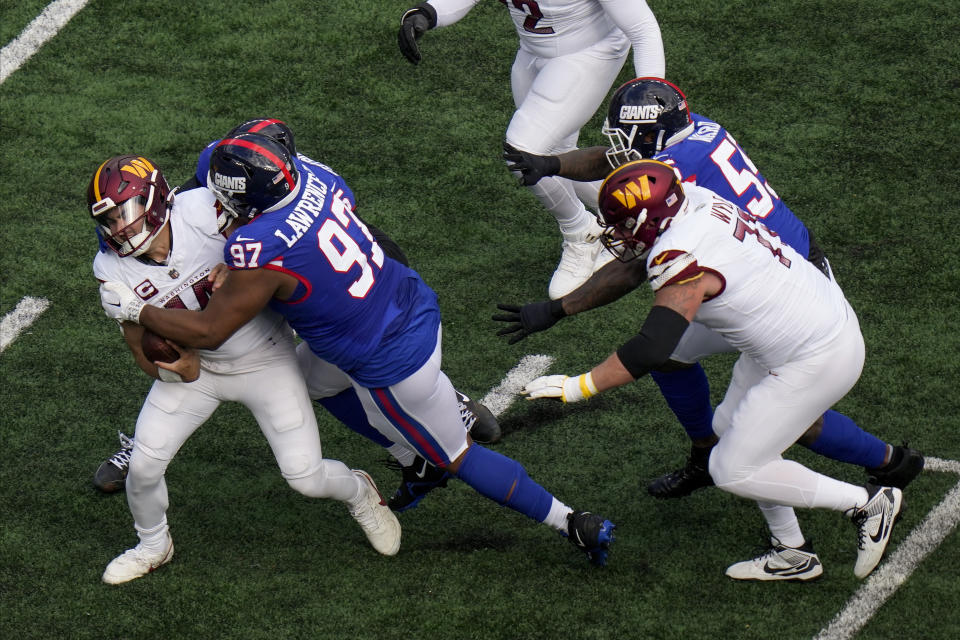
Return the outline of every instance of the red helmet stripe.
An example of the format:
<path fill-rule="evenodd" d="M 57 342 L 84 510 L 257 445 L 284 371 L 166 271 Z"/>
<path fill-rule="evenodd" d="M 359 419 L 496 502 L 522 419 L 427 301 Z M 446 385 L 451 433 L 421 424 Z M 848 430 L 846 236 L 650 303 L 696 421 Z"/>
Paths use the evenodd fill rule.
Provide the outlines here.
<path fill-rule="evenodd" d="M 250 149 L 262 155 L 267 158 L 278 168 L 282 171 L 290 187 L 291 191 L 296 188 L 296 184 L 292 176 L 282 160 L 268 149 L 247 140 L 232 138 L 221 140 L 218 146 L 228 144 L 232 144 Z"/>
<path fill-rule="evenodd" d="M 248 132 L 255 133 L 268 126 L 272 124 L 286 124 L 281 121 L 277 119 L 265 119 L 249 128 Z"/>

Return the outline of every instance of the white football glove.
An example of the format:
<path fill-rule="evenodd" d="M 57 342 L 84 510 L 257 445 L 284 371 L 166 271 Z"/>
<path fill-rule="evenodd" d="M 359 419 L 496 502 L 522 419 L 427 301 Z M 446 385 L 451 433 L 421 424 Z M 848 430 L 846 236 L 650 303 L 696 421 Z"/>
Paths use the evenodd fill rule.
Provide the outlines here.
<path fill-rule="evenodd" d="M 590 398 L 598 393 L 597 389 L 592 379 L 590 372 L 578 376 L 552 375 L 539 377 L 527 384 L 522 393 L 528 396 L 528 400 L 539 398 L 547 398 L 558 399 L 565 403 L 571 403 Z"/>
<path fill-rule="evenodd" d="M 101 304 L 107 316 L 120 321 L 125 320 L 139 324 L 139 317 L 142 309 L 145 304 L 128 286 L 120 282 L 103 282 L 100 287 Z"/>

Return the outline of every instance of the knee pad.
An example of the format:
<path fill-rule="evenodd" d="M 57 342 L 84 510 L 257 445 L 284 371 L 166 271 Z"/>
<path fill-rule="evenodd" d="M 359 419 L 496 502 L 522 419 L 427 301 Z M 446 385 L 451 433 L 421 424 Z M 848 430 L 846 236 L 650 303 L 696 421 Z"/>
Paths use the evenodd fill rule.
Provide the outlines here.
<path fill-rule="evenodd" d="M 126 487 L 128 494 L 137 494 L 149 490 L 159 484 L 163 478 L 170 461 L 152 458 L 135 447 L 131 457 L 126 482 Z"/>

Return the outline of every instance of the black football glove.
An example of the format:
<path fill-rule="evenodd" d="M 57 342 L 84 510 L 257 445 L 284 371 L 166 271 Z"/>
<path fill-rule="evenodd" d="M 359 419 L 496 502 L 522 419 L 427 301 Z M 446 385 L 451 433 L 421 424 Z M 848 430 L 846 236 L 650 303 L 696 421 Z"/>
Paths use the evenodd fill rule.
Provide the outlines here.
<path fill-rule="evenodd" d="M 435 27 L 437 22 L 436 10 L 428 2 L 424 2 L 410 9 L 404 13 L 401 19 L 401 25 L 398 35 L 398 42 L 401 53 L 413 64 L 419 64 L 421 56 L 417 41 L 426 31 Z"/>
<path fill-rule="evenodd" d="M 541 178 L 557 174 L 560 169 L 560 159 L 556 156 L 541 156 L 519 150 L 504 141 L 503 147 L 504 151 L 503 156 L 509 170 L 521 172 L 520 183 L 525 186 L 531 186 L 537 183 Z"/>
<path fill-rule="evenodd" d="M 496 321 L 515 323 L 497 331 L 498 336 L 510 336 L 508 343 L 513 344 L 525 338 L 530 334 L 548 329 L 567 315 L 564 311 L 560 300 L 550 300 L 530 303 L 521 306 L 504 304 L 497 304 L 498 309 L 509 313 L 493 315 L 492 319 Z"/>

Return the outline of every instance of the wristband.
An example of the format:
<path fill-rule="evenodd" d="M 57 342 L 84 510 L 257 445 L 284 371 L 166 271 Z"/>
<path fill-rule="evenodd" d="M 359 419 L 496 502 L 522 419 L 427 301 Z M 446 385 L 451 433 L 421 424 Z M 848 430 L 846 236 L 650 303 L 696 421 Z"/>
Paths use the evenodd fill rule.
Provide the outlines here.
<path fill-rule="evenodd" d="M 572 376 L 567 378 L 564 382 L 562 399 L 564 403 L 576 402 L 580 400 L 588 399 L 598 393 L 596 386 L 593 381 L 591 371 L 577 376 Z"/>

